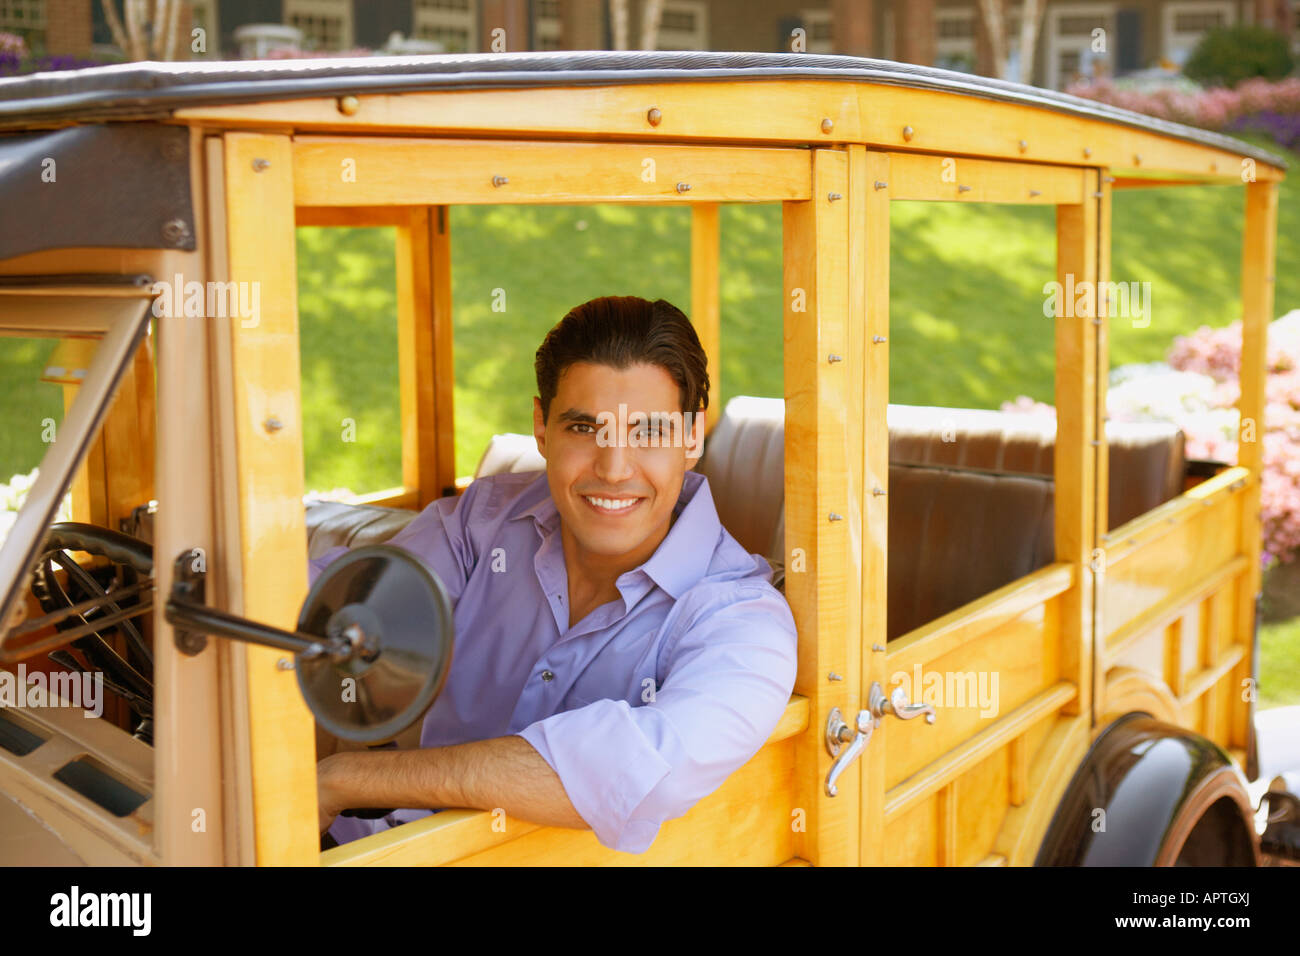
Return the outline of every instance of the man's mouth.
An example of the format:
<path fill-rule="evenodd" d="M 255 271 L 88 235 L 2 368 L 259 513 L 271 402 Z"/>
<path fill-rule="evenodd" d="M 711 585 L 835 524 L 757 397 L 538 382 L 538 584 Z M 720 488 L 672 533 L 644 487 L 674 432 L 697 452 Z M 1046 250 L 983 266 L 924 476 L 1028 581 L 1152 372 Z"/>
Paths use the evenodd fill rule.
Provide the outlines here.
<path fill-rule="evenodd" d="M 635 497 L 609 497 L 582 495 L 583 500 L 597 513 L 605 515 L 620 515 L 632 512 L 643 499 Z"/>

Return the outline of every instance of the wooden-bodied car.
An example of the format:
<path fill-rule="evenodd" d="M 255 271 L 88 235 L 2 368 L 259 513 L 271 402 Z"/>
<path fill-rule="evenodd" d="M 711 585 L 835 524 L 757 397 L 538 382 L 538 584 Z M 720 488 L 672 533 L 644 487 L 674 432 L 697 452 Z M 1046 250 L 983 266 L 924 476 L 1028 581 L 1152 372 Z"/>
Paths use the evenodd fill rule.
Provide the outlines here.
<path fill-rule="evenodd" d="M 67 414 L 0 554 L 0 662 L 54 675 L 75 664 L 105 673 L 118 690 L 96 721 L 56 705 L 0 710 L 1 861 L 78 859 L 91 864 L 646 863 L 959 865 L 1257 863 L 1260 853 L 1242 775 L 1251 768 L 1261 446 L 1244 440 L 1235 467 L 1189 464 L 1177 428 L 1106 425 L 1111 205 L 1115 190 L 1213 184 L 1243 190 L 1241 418 L 1263 431 L 1265 326 L 1270 317 L 1280 159 L 1238 141 L 1039 89 L 910 65 L 813 54 L 484 54 L 247 64 L 140 64 L 0 80 L 0 333 L 61 340 L 44 376 L 64 386 Z M 719 382 L 721 205 L 780 202 L 783 216 L 784 396 L 713 407 L 703 464 L 726 528 L 778 567 L 799 634 L 798 682 L 775 732 L 756 755 L 636 857 L 602 847 L 593 835 L 455 808 L 322 852 L 317 834 L 315 725 L 286 652 L 193 625 L 196 606 L 260 627 L 294 631 L 307 590 L 307 558 L 334 544 L 381 543 L 430 502 L 464 489 L 455 471 L 450 206 L 546 203 L 673 204 L 691 209 L 691 315 Z M 1055 423 L 1026 424 L 999 413 L 890 404 L 890 203 L 902 200 L 1049 206 L 1057 220 Z M 403 486 L 365 500 L 304 506 L 296 226 L 395 226 Z M 538 466 L 503 437 L 485 453 L 479 474 Z M 79 598 L 70 564 L 88 569 L 101 599 Z M 49 527 L 69 490 L 73 526 Z M 256 283 L 258 310 L 239 310 L 240 290 Z M 167 606 L 190 604 L 185 627 Z"/>

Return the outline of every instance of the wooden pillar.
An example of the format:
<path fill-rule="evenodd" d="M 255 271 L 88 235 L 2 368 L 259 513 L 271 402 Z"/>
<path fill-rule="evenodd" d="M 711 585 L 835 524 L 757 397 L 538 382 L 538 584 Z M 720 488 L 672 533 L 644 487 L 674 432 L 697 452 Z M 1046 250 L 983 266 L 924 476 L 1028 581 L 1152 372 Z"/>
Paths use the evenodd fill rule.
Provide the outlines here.
<path fill-rule="evenodd" d="M 908 0 L 895 5 L 896 42 L 895 47 L 895 57 L 897 61 L 929 66 L 934 64 L 935 54 L 935 33 L 934 0 Z"/>
<path fill-rule="evenodd" d="M 1074 585 L 1061 596 L 1061 676 L 1077 685 L 1078 695 L 1062 709 L 1063 714 L 1089 713 L 1093 696 L 1094 550 L 1097 546 L 1096 525 L 1097 451 L 1100 444 L 1101 421 L 1097 403 L 1099 379 L 1103 371 L 1099 329 L 1106 320 L 1097 316 L 1098 309 L 1079 309 L 1064 296 L 1059 296 L 1055 321 L 1056 357 L 1055 392 L 1057 427 L 1055 454 L 1055 560 L 1072 564 L 1077 572 Z M 1084 196 L 1082 203 L 1057 206 L 1057 281 L 1067 290 L 1098 281 L 1099 204 L 1094 197 L 1100 186 L 1098 169 L 1086 170 Z"/>
<path fill-rule="evenodd" d="M 1242 497 L 1240 550 L 1248 560 L 1238 588 L 1237 641 L 1247 643 L 1251 650 L 1235 671 L 1234 693 L 1241 694 L 1245 679 L 1257 676 L 1255 629 L 1256 598 L 1261 588 L 1260 481 L 1263 463 L 1264 416 L 1266 401 L 1266 358 L 1268 325 L 1273 319 L 1278 191 L 1276 182 L 1259 181 L 1246 184 L 1241 277 L 1243 347 L 1240 371 L 1240 417 L 1238 464 L 1251 470 L 1251 477 Z M 1250 745 L 1254 707 L 1234 707 L 1229 744 L 1234 747 Z"/>
<path fill-rule="evenodd" d="M 850 144 L 849 198 L 852 204 L 850 211 L 850 322 L 864 328 L 854 354 L 862 355 L 861 402 L 850 406 L 851 413 L 861 416 L 863 476 L 861 492 L 861 627 L 857 647 L 861 661 L 860 695 L 854 712 L 866 704 L 872 682 L 889 687 L 884 649 L 887 643 L 887 585 L 889 464 L 887 410 L 889 400 L 890 196 L 888 188 L 876 189 L 874 184 L 891 182 L 889 154 Z M 881 721 L 861 757 L 860 864 L 866 866 L 884 865 L 886 748 L 890 720 Z"/>
<path fill-rule="evenodd" d="M 850 261 L 850 211 L 856 200 L 849 188 L 849 160 L 843 149 L 813 149 L 813 199 L 783 204 L 784 296 L 785 491 L 786 511 L 786 593 L 799 633 L 799 665 L 794 691 L 809 698 L 811 720 L 796 744 L 797 810 L 804 810 L 807 830 L 797 834 L 797 855 L 815 865 L 857 865 L 859 858 L 860 785 L 856 767 L 840 776 L 837 797 L 826 796 L 825 783 L 832 761 L 823 739 L 830 710 L 837 706 L 850 721 L 860 708 L 862 541 L 862 312 L 850 306 L 863 287 L 850 296 Z"/>
<path fill-rule="evenodd" d="M 876 56 L 875 45 L 876 0 L 831 0 L 831 13 L 833 48 L 836 54 L 870 57 Z"/>
<path fill-rule="evenodd" d="M 236 459 L 239 567 L 245 618 L 292 630 L 307 590 L 307 541 L 303 506 L 304 476 L 297 300 L 294 196 L 291 143 L 288 135 L 231 132 L 225 135 L 229 279 L 260 283 L 261 316 L 254 328 L 231 322 L 230 349 Z M 244 649 L 256 862 L 260 865 L 316 865 L 319 861 L 314 721 L 300 694 L 295 673 L 276 666 L 284 652 L 248 644 Z"/>
<path fill-rule="evenodd" d="M 423 508 L 436 498 L 454 493 L 455 469 L 454 450 L 451 257 L 449 226 L 450 210 L 445 206 L 410 209 L 408 221 L 396 228 L 399 359 L 399 386 L 401 401 L 403 483 L 410 507 Z"/>
<path fill-rule="evenodd" d="M 720 237 L 720 207 L 718 203 L 700 203 L 692 205 L 691 260 L 691 318 L 707 357 L 707 372 L 710 384 L 710 401 L 706 416 L 706 428 L 711 430 L 718 419 L 722 404 L 720 365 Z"/>

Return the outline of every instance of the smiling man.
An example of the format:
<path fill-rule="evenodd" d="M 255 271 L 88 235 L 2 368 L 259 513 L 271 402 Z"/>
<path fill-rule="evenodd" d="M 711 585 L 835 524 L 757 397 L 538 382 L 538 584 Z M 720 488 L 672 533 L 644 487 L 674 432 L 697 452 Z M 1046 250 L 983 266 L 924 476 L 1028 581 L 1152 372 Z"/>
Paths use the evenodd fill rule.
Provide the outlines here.
<path fill-rule="evenodd" d="M 796 633 L 789 606 L 771 584 L 771 568 L 763 558 L 748 554 L 720 524 L 707 481 L 692 470 L 702 454 L 709 383 L 705 355 L 688 317 L 664 300 L 606 296 L 578 306 L 550 331 L 537 352 L 534 433 L 547 470 L 478 478 L 460 497 L 436 500 L 389 542 L 423 558 L 441 577 L 453 602 L 456 630 L 452 669 L 442 692 L 424 719 L 419 750 L 345 752 L 327 756 L 317 766 L 321 829 L 341 843 L 449 806 L 495 810 L 538 824 L 588 829 L 607 847 L 632 853 L 648 850 L 663 822 L 683 815 L 758 751 L 783 714 L 796 674 Z M 336 816 L 346 808 L 405 807 L 375 821 Z M 312 562 L 312 578 L 345 550 L 340 547 Z"/>

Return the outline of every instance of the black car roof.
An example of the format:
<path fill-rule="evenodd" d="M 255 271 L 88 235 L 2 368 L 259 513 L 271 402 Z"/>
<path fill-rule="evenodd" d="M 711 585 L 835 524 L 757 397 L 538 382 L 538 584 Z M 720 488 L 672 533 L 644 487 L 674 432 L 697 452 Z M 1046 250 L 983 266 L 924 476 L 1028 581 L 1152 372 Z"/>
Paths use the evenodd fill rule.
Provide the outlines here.
<path fill-rule="evenodd" d="M 632 84 L 682 80 L 728 80 L 802 77 L 859 81 L 944 91 L 1037 107 L 1154 132 L 1252 157 L 1285 169 L 1285 159 L 1230 137 L 1150 117 L 1080 97 L 1006 81 L 928 67 L 850 56 L 786 53 L 725 52 L 561 51 L 543 52 L 199 62 L 137 62 L 0 79 L 0 129 L 24 129 L 111 120 L 164 118 L 176 108 L 321 96 L 429 90 Z"/>

